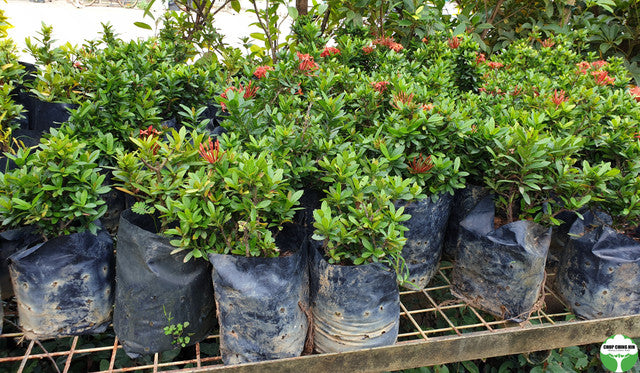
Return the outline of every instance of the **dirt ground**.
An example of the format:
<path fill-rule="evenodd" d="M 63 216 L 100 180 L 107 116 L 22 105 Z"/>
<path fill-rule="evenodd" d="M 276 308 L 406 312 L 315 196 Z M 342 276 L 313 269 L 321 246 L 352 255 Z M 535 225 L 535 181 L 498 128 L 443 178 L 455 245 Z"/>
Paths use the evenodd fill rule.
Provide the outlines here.
<path fill-rule="evenodd" d="M 37 3 L 25 0 L 9 0 L 5 2 L 0 0 L 0 9 L 3 9 L 10 22 L 14 27 L 9 30 L 9 35 L 17 45 L 21 53 L 20 59 L 30 63 L 34 59 L 22 50 L 26 47 L 24 41 L 26 37 L 36 37 L 42 22 L 53 26 L 53 37 L 57 40 L 56 45 L 68 42 L 72 44 L 81 44 L 86 40 L 99 38 L 102 30 L 101 23 L 111 22 L 115 30 L 124 41 L 152 36 L 156 32 L 137 27 L 133 23 L 140 21 L 153 25 L 153 20 L 148 17 L 144 17 L 143 9 L 127 9 L 120 7 L 115 0 L 98 0 L 97 4 L 87 7 L 78 8 L 72 4 L 70 0 L 53 0 L 42 3 Z M 241 45 L 240 38 L 258 30 L 250 26 L 254 19 L 252 14 L 245 13 L 237 14 L 231 10 L 224 10 L 217 14 L 214 24 L 226 37 L 226 43 L 237 46 Z M 154 6 L 153 13 L 157 16 L 161 15 L 163 10 L 158 0 L 158 6 Z M 249 5 L 243 3 L 243 7 Z"/>

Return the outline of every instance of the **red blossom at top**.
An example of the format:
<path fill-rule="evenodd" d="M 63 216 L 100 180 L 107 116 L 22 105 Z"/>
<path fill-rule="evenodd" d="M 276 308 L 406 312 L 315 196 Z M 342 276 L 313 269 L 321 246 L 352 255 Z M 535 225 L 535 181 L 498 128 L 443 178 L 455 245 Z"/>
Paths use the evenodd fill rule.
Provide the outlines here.
<path fill-rule="evenodd" d="M 481 53 L 476 53 L 476 64 L 478 64 L 482 63 L 486 61 L 486 58 L 485 54 Z"/>
<path fill-rule="evenodd" d="M 615 83 L 615 78 L 608 76 L 608 72 L 603 70 L 600 70 L 596 71 L 592 71 L 591 74 L 595 79 L 596 84 L 602 86 L 606 85 Z"/>
<path fill-rule="evenodd" d="M 161 134 L 161 132 L 157 130 L 152 126 L 151 125 L 146 129 L 140 129 L 139 132 L 139 136 L 145 138 L 153 137 L 157 136 Z"/>
<path fill-rule="evenodd" d="M 271 66 L 265 65 L 263 66 L 258 66 L 253 74 L 253 75 L 259 79 L 261 79 L 266 76 L 267 71 L 274 71 L 274 68 Z"/>
<path fill-rule="evenodd" d="M 549 48 L 554 46 L 555 44 L 555 42 L 553 40 L 549 39 L 545 39 L 545 40 L 541 42 L 542 47 Z"/>
<path fill-rule="evenodd" d="M 409 168 L 409 172 L 412 174 L 420 174 L 425 173 L 432 169 L 434 165 L 433 164 L 430 156 L 425 157 L 421 154 L 418 156 L 413 158 L 413 160 L 408 164 Z"/>
<path fill-rule="evenodd" d="M 369 54 L 373 52 L 374 50 L 375 49 L 371 46 L 364 46 L 362 49 L 365 54 Z"/>
<path fill-rule="evenodd" d="M 500 68 L 504 66 L 502 63 L 494 61 L 489 61 L 488 63 L 487 61 L 487 66 L 488 66 L 492 69 L 496 69 Z"/>
<path fill-rule="evenodd" d="M 249 82 L 250 83 L 245 86 L 240 85 L 239 89 L 234 86 L 228 87 L 220 96 L 226 99 L 228 98 L 227 92 L 232 91 L 238 93 L 243 93 L 243 99 L 249 99 L 255 97 L 256 93 L 257 93 L 258 87 L 252 85 L 252 82 Z M 221 105 L 222 110 L 226 112 L 226 104 L 223 102 Z"/>
<path fill-rule="evenodd" d="M 321 57 L 326 57 L 336 55 L 340 55 L 341 53 L 339 49 L 334 47 L 325 47 L 323 51 L 320 56 Z"/>
<path fill-rule="evenodd" d="M 391 82 L 385 81 L 382 81 L 378 82 L 372 82 L 371 85 L 373 86 L 374 90 L 378 91 L 379 93 L 383 93 L 387 88 L 390 83 Z"/>
<path fill-rule="evenodd" d="M 421 41 L 424 43 L 428 43 L 429 41 L 430 40 L 425 37 L 423 37 Z"/>
<path fill-rule="evenodd" d="M 634 137 L 640 140 L 640 132 L 636 133 L 635 132 Z"/>
<path fill-rule="evenodd" d="M 591 63 L 591 67 L 592 67 L 595 69 L 599 69 L 609 64 L 608 63 L 608 62 L 603 60 L 599 60 L 597 61 L 593 61 L 595 62 Z"/>
<path fill-rule="evenodd" d="M 383 37 L 374 40 L 372 45 L 380 45 L 385 46 L 390 49 L 396 52 L 398 52 L 404 49 L 404 47 L 399 43 L 395 42 L 393 38 L 389 37 Z"/>
<path fill-rule="evenodd" d="M 453 38 L 448 39 L 448 44 L 451 49 L 456 49 L 460 46 L 461 42 L 460 43 L 460 38 L 456 37 L 451 37 Z"/>
<path fill-rule="evenodd" d="M 563 90 L 559 90 L 561 91 L 554 90 L 554 94 L 551 100 L 556 106 L 557 107 L 561 105 L 564 102 L 568 101 L 568 99 L 569 98 L 565 97 L 565 91 Z"/>
<path fill-rule="evenodd" d="M 422 110 L 427 111 L 431 111 L 434 107 L 434 105 L 430 103 L 428 104 L 422 104 L 421 106 Z"/>
<path fill-rule="evenodd" d="M 219 142 L 217 138 L 214 143 L 210 137 L 206 145 L 200 144 L 199 149 L 199 154 L 206 160 L 211 164 L 215 164 L 223 157 L 224 152 L 220 153 Z"/>
<path fill-rule="evenodd" d="M 304 73 L 305 75 L 309 75 L 319 68 L 318 64 L 315 62 L 313 57 L 308 54 L 303 54 L 299 52 L 297 52 L 297 56 L 300 62 L 298 69 Z"/>

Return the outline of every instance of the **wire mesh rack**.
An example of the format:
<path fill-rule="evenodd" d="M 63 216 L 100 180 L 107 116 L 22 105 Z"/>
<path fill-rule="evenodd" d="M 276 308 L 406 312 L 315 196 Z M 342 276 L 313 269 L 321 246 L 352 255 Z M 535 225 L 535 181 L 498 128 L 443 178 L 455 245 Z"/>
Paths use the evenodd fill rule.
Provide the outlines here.
<path fill-rule="evenodd" d="M 640 315 L 580 322 L 568 311 L 566 306 L 549 286 L 545 287 L 545 307 L 531 315 L 527 322 L 518 324 L 498 319 L 482 311 L 464 304 L 451 295 L 449 277 L 451 265 L 445 262 L 426 289 L 401 292 L 400 332 L 397 345 L 345 353 L 313 355 L 230 367 L 223 365 L 219 354 L 219 336 L 214 334 L 195 345 L 133 360 L 126 355 L 112 329 L 100 335 L 70 337 L 46 341 L 25 341 L 17 326 L 17 316 L 12 301 L 5 304 L 4 334 L 0 334 L 0 371 L 102 372 L 215 371 L 219 370 L 251 372 L 278 371 L 310 371 L 314 369 L 327 369 L 357 371 L 393 370 L 497 356 L 599 342 L 614 334 L 624 334 L 633 338 L 640 337 Z"/>

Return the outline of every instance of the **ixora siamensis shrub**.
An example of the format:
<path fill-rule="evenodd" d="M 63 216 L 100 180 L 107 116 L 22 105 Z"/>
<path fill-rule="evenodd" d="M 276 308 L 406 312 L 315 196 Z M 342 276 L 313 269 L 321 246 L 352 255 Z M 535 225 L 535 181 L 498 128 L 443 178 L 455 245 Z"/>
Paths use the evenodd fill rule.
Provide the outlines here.
<path fill-rule="evenodd" d="M 17 168 L 10 172 L 0 174 L 0 212 L 3 228 L 24 230 L 17 235 L 21 240 L 16 252 L 8 258 L 10 274 L 18 306 L 21 327 L 28 338 L 45 339 L 62 336 L 104 332 L 110 322 L 113 302 L 114 272 L 114 260 L 112 239 L 101 226 L 98 219 L 104 214 L 106 207 L 100 196 L 110 190 L 103 185 L 104 178 L 96 162 L 101 153 L 85 151 L 85 145 L 52 129 L 50 137 L 43 141 L 37 150 L 21 149 L 14 155 L 8 155 L 16 164 Z"/>
<path fill-rule="evenodd" d="M 404 213 L 404 207 L 395 208 L 394 202 L 398 200 L 412 200 L 421 195 L 421 189 L 413 180 L 387 176 L 387 164 L 383 159 L 369 161 L 352 150 L 347 150 L 330 159 L 326 158 L 318 163 L 324 171 L 323 181 L 330 183 L 320 209 L 314 210 L 315 228 L 311 253 L 311 309 L 314 319 L 314 343 L 316 352 L 338 352 L 394 344 L 398 334 L 400 305 L 397 281 L 405 282 L 406 278 L 406 268 L 401 254 L 405 241 L 404 232 L 408 229 L 402 225 L 411 217 Z"/>
<path fill-rule="evenodd" d="M 178 200 L 188 172 L 207 163 L 199 155 L 199 145 L 205 143 L 204 135 L 195 132 L 188 134 L 184 126 L 178 131 L 172 130 L 168 133 L 162 133 L 151 126 L 139 131 L 139 136 L 130 138 L 137 149 L 131 152 L 120 152 L 117 157 L 117 169 L 112 173 L 118 189 L 132 196 L 136 200 L 132 207 L 122 213 L 117 234 L 118 252 L 116 263 L 116 279 L 117 283 L 114 313 L 114 330 L 128 355 L 135 356 L 169 350 L 182 345 L 193 344 L 205 338 L 215 323 L 215 309 L 210 274 L 210 265 L 199 256 L 192 260 L 186 260 L 186 253 L 174 253 L 175 247 L 171 245 L 172 238 L 165 233 L 175 226 L 180 218 L 172 201 Z M 183 326 L 183 335 L 165 334 L 164 328 L 169 328 Z"/>
<path fill-rule="evenodd" d="M 284 171 L 275 167 L 270 155 L 265 152 L 254 154 L 236 150 L 230 145 L 234 140 L 225 135 L 222 144 L 211 140 L 201 148 L 200 155 L 207 161 L 206 165 L 188 173 L 185 181 L 184 192 L 172 202 L 181 222 L 166 232 L 178 237 L 171 242 L 178 247 L 177 252 L 187 251 L 187 257 L 207 256 L 212 265 L 213 283 L 220 329 L 220 350 L 224 364 L 235 364 L 298 356 L 303 352 L 308 328 L 308 271 L 305 232 L 291 223 L 302 192 L 293 190 L 284 177 Z"/>

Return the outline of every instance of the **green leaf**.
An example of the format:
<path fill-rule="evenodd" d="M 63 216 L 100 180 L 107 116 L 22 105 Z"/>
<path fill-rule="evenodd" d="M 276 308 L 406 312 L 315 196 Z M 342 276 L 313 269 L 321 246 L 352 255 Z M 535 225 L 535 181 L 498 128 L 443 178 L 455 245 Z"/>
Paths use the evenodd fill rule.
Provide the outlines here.
<path fill-rule="evenodd" d="M 234 11 L 238 13 L 241 11 L 241 5 L 239 0 L 235 0 L 231 1 L 231 6 Z"/>
<path fill-rule="evenodd" d="M 149 30 L 153 30 L 151 26 L 148 24 L 143 22 L 137 21 L 138 22 L 134 22 L 134 25 L 140 28 Z"/>
<path fill-rule="evenodd" d="M 295 7 L 288 7 L 287 10 L 290 17 L 294 20 L 296 20 L 298 17 L 299 16 L 298 11 Z"/>

